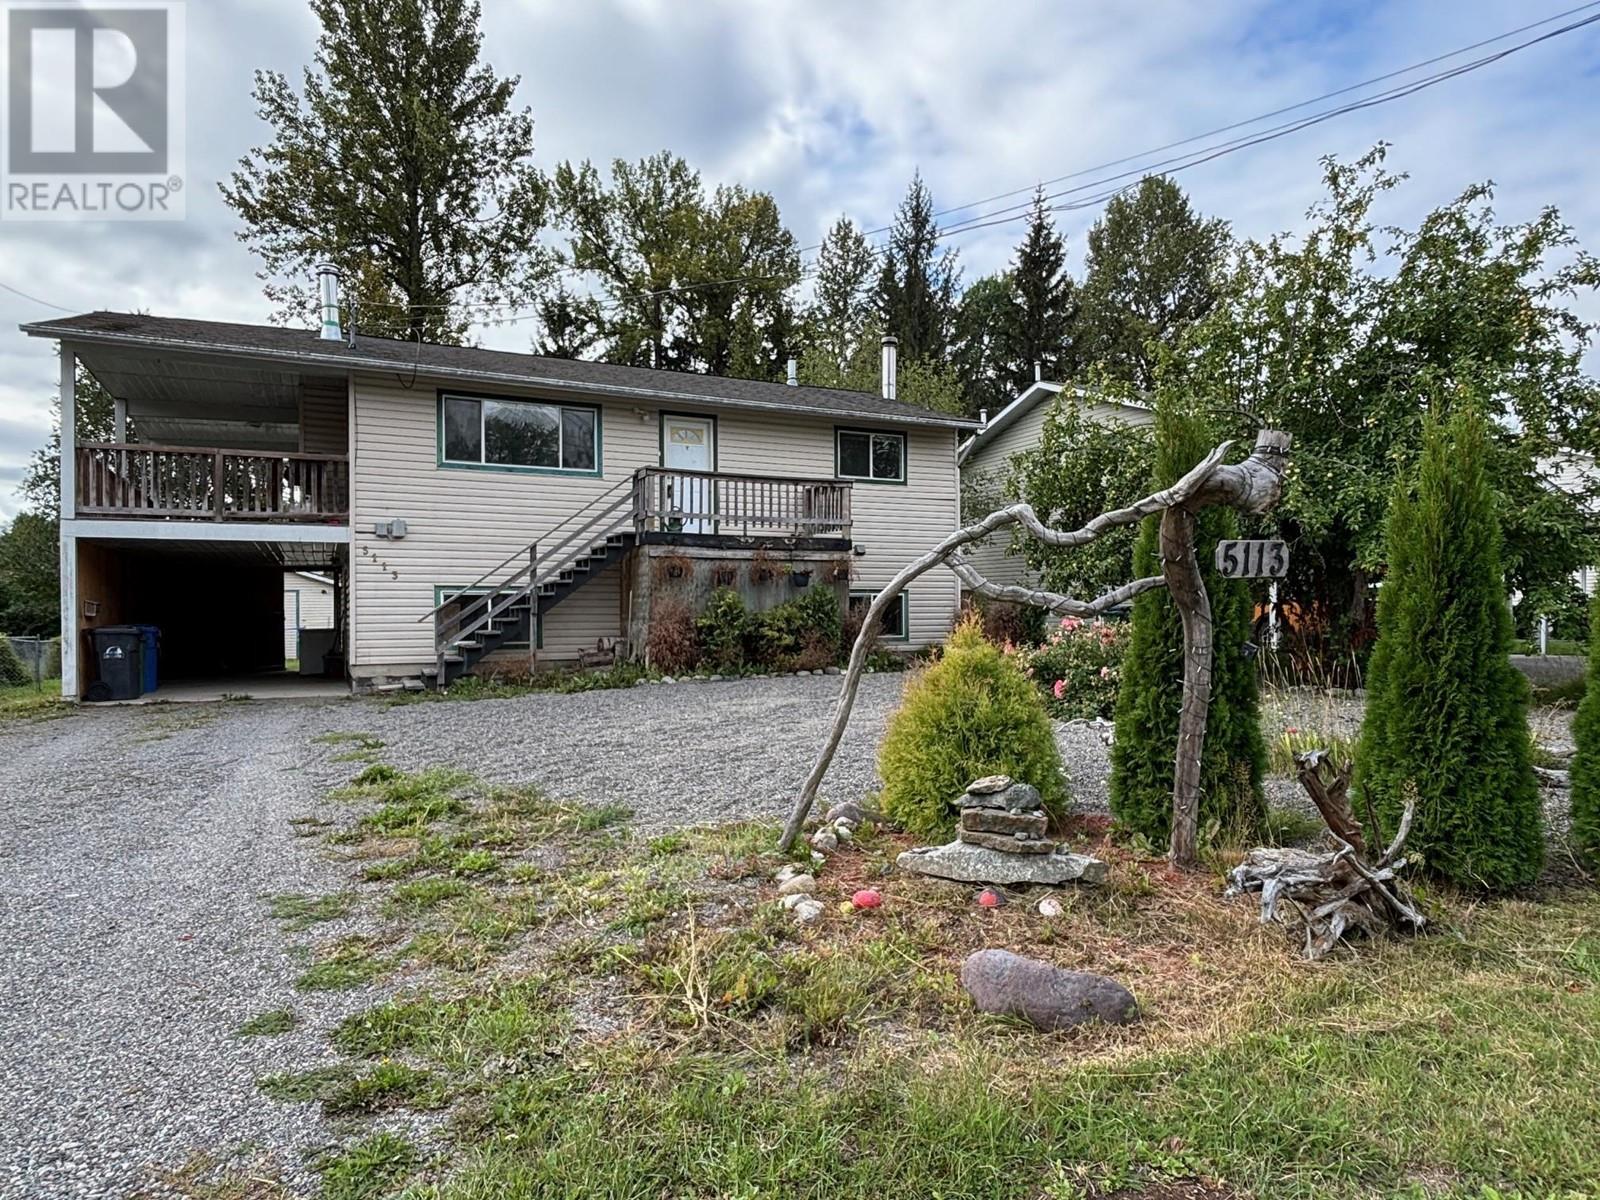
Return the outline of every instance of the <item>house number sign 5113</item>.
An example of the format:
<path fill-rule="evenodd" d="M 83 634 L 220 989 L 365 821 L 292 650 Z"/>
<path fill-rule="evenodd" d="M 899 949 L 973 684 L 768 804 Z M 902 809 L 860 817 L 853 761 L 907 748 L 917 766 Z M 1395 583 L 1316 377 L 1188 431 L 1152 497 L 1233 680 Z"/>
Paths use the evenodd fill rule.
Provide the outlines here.
<path fill-rule="evenodd" d="M 1218 572 L 1226 578 L 1282 578 L 1288 573 L 1289 553 L 1286 543 L 1280 540 L 1224 540 L 1217 543 L 1215 561 Z"/>

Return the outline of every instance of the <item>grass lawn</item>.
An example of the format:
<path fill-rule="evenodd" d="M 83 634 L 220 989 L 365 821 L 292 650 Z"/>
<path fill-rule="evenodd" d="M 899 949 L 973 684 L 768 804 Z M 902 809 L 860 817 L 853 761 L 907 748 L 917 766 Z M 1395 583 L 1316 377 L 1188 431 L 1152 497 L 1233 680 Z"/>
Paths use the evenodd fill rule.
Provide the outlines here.
<path fill-rule="evenodd" d="M 0 686 L 0 721 L 11 719 L 39 718 L 63 713 L 68 710 L 61 694 L 61 681 L 57 679 L 48 679 L 41 682 L 12 686 Z"/>
<path fill-rule="evenodd" d="M 341 819 L 320 837 L 347 866 L 349 887 L 330 897 L 274 897 L 275 919 L 317 940 L 316 924 L 358 907 L 377 918 L 375 935 L 318 939 L 301 988 L 353 988 L 393 976 L 402 990 L 326 1030 L 337 1064 L 263 1078 L 261 1103 L 315 1104 L 344 1123 L 345 1141 L 316 1162 L 329 1200 L 484 1200 L 517 1197 L 921 1197 L 1034 1200 L 1086 1197 L 1578 1197 L 1600 1186 L 1600 895 L 1578 887 L 1492 902 L 1423 888 L 1437 932 L 1418 941 L 1363 944 L 1315 965 L 1299 960 L 1295 935 L 1257 923 L 1254 901 L 1221 899 L 1222 854 L 1205 873 L 1185 877 L 1108 842 L 1103 819 L 1076 819 L 1071 839 L 1113 861 L 1108 886 L 1062 893 L 1066 913 L 1048 920 L 1020 893 L 1003 909 L 976 908 L 970 889 L 901 876 L 890 869 L 903 840 L 868 832 L 820 869 L 824 919 L 803 927 L 775 903 L 775 828 L 757 823 L 644 838 L 627 831 L 623 812 L 570 806 L 534 791 L 486 787 L 457 772 L 404 773 L 376 763 L 337 795 Z M 956 979 L 961 958 L 979 946 L 1004 946 L 1123 980 L 1145 1009 L 1140 1024 L 1051 1035 L 973 1012 Z M 257 1170 L 244 1184 L 208 1158 L 174 1177 L 191 1196 L 272 1196 Z M 399 1111 L 435 1114 L 427 1135 L 403 1136 L 382 1119 Z M 295 1024 L 290 1011 L 267 1012 L 240 1035 L 268 1037 Z M 864 883 L 882 889 L 884 906 L 861 914 L 839 908 Z"/>

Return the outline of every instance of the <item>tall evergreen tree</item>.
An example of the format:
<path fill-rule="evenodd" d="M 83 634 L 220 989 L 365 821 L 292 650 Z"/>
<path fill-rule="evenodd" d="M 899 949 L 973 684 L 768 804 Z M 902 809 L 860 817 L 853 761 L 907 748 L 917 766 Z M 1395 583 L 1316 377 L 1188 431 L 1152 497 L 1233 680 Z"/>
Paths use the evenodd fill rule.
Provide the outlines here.
<path fill-rule="evenodd" d="M 879 275 L 877 297 L 880 320 L 887 332 L 897 337 L 901 361 L 944 361 L 950 354 L 957 305 L 960 273 L 955 250 L 940 249 L 933 199 L 919 172 L 915 175 L 895 217 Z"/>
<path fill-rule="evenodd" d="M 1042 187 L 1036 191 L 1026 233 L 1017 250 L 1009 276 L 1012 287 L 1013 302 L 1007 323 L 1001 331 L 1001 356 L 1008 376 L 1006 383 L 1014 395 L 1033 383 L 1035 362 L 1040 364 L 1044 379 L 1060 381 L 1068 378 L 1076 365 L 1072 337 L 1078 306 L 1077 288 L 1066 267 L 1066 238 L 1056 229 Z"/>
<path fill-rule="evenodd" d="M 1388 574 L 1378 602 L 1378 639 L 1368 672 L 1368 701 L 1357 757 L 1356 787 L 1361 801 L 1373 806 L 1382 828 L 1368 834 L 1374 842 L 1393 836 L 1406 801 L 1414 796 L 1417 813 L 1407 848 L 1420 854 L 1429 870 L 1462 884 L 1493 889 L 1531 883 L 1544 860 L 1540 800 L 1531 764 L 1531 744 L 1526 715 L 1529 685 L 1509 660 L 1513 635 L 1502 570 L 1496 499 L 1486 468 L 1490 453 L 1486 419 L 1476 407 L 1459 404 L 1447 423 L 1428 418 L 1417 475 L 1397 484 L 1388 519 Z"/>
<path fill-rule="evenodd" d="M 1081 291 L 1080 344 L 1082 356 L 1115 377 L 1147 390 L 1154 389 L 1157 358 L 1150 343 L 1173 345 L 1181 331 L 1207 314 L 1216 302 L 1218 279 L 1229 241 L 1228 226 L 1219 219 L 1204 219 L 1194 212 L 1180 186 L 1163 176 L 1145 177 L 1132 194 L 1113 197 L 1089 233 L 1085 280 Z"/>
<path fill-rule="evenodd" d="M 805 315 L 808 356 L 828 362 L 838 371 L 844 371 L 862 348 L 873 320 L 873 288 L 876 257 L 867 238 L 848 217 L 840 216 L 819 246 L 814 285 L 814 298 Z"/>
<path fill-rule="evenodd" d="M 1579 854 L 1593 865 L 1600 865 L 1600 592 L 1592 602 L 1590 618 L 1590 642 L 1587 686 L 1573 724 L 1575 751 L 1570 770 L 1570 821 L 1571 839 Z"/>
<path fill-rule="evenodd" d="M 1213 613 L 1213 680 L 1201 773 L 1200 832 L 1215 829 L 1244 839 L 1258 835 L 1266 814 L 1262 782 L 1266 756 L 1258 715 L 1258 686 L 1254 661 L 1243 653 L 1251 632 L 1252 608 L 1248 584 L 1217 574 L 1209 551 L 1216 541 L 1236 535 L 1233 510 L 1215 505 L 1200 511 L 1196 536 L 1200 562 Z M 1161 846 L 1169 839 L 1183 672 L 1183 635 L 1179 613 L 1164 588 L 1141 594 L 1133 603 L 1133 633 L 1124 660 L 1116 710 L 1110 786 L 1110 807 L 1119 824 Z M 1163 397 L 1157 408 L 1155 486 L 1164 487 L 1174 483 L 1212 449 L 1216 441 L 1206 420 L 1180 403 Z M 1135 576 L 1159 575 L 1159 515 L 1144 521 L 1134 553 Z"/>
<path fill-rule="evenodd" d="M 238 236 L 261 257 L 267 296 L 280 306 L 279 320 L 309 320 L 315 313 L 313 266 L 330 260 L 344 270 L 360 328 L 442 341 L 458 340 L 470 319 L 466 304 L 518 304 L 532 301 L 547 274 L 549 257 L 538 240 L 546 209 L 546 184 L 533 164 L 533 116 L 511 105 L 518 77 L 500 77 L 481 60 L 480 6 L 476 0 L 310 0 L 322 29 L 313 68 L 304 72 L 301 96 L 280 72 L 257 71 L 254 93 L 260 116 L 274 129 L 273 141 L 247 155 L 220 191 L 246 225 Z"/>
<path fill-rule="evenodd" d="M 1016 299 L 1012 279 L 1007 273 L 980 277 L 963 294 L 956 314 L 953 362 L 962 387 L 964 411 L 973 416 L 986 409 L 993 415 L 1014 397 L 1014 369 L 1008 353 L 1007 332 L 1014 322 Z"/>

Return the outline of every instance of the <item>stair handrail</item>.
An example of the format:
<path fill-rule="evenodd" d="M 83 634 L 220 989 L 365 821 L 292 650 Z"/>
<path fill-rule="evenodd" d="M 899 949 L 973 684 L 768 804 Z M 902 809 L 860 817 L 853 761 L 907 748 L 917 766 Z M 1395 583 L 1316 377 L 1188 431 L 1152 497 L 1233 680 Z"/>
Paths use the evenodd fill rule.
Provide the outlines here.
<path fill-rule="evenodd" d="M 529 553 L 538 545 L 556 534 L 599 502 L 606 499 L 624 487 L 632 488 L 635 482 L 634 474 L 629 474 L 612 487 L 597 495 L 545 534 L 514 551 L 471 583 L 454 590 L 444 597 L 439 604 L 418 618 L 416 624 L 435 618 L 447 607 L 463 594 L 474 591 L 507 566 L 520 559 L 524 565 L 514 574 L 502 582 L 502 586 L 514 582 L 527 572 L 529 565 Z"/>

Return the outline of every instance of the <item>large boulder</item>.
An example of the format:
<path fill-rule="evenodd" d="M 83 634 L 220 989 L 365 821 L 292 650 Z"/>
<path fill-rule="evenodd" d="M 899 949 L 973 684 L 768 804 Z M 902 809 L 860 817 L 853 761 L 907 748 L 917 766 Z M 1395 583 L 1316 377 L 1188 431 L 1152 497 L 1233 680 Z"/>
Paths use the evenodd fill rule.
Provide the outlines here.
<path fill-rule="evenodd" d="M 1069 852 L 1059 846 L 1049 853 L 1020 853 L 998 850 L 958 840 L 942 846 L 917 848 L 903 852 L 897 857 L 897 865 L 904 870 L 959 882 L 1005 885 L 1028 884 L 1057 885 L 1074 881 L 1092 884 L 1103 883 L 1109 870 L 1104 860 Z"/>
<path fill-rule="evenodd" d="M 1128 1024 L 1138 1017 L 1137 1003 L 1130 991 L 1115 981 L 1095 974 L 1064 969 L 1000 949 L 984 949 L 969 955 L 960 971 L 961 982 L 980 1011 L 1020 1017 L 1045 1030 L 1060 1030 L 1096 1020 L 1111 1024 Z"/>

